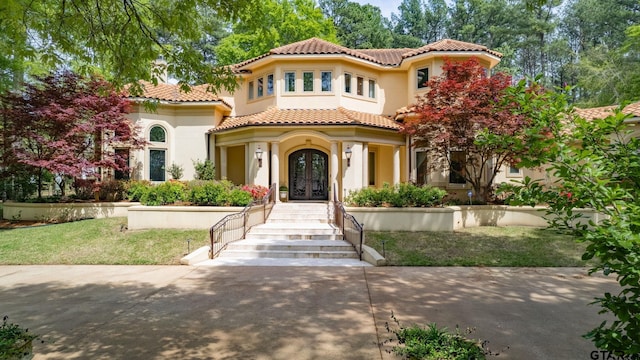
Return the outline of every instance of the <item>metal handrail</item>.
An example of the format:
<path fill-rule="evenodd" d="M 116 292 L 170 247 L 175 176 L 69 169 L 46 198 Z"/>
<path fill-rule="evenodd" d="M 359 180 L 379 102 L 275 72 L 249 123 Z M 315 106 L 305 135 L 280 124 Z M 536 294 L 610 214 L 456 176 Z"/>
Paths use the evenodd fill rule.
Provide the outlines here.
<path fill-rule="evenodd" d="M 357 253 L 360 261 L 362 261 L 364 238 L 363 224 L 359 223 L 354 216 L 346 212 L 342 202 L 339 201 L 337 195 L 337 185 L 333 183 L 334 221 L 335 225 L 341 229 L 344 239 L 352 245 Z"/>
<path fill-rule="evenodd" d="M 210 249 L 209 258 L 213 259 L 219 255 L 222 250 L 226 248 L 229 243 L 243 239 L 250 228 L 256 225 L 265 223 L 272 210 L 275 200 L 276 193 L 275 188 L 276 184 L 274 183 L 263 197 L 259 200 L 254 201 L 246 206 L 241 212 L 228 215 L 223 218 L 210 228 L 209 232 L 210 240 Z M 262 216 L 256 216 L 261 209 Z"/>

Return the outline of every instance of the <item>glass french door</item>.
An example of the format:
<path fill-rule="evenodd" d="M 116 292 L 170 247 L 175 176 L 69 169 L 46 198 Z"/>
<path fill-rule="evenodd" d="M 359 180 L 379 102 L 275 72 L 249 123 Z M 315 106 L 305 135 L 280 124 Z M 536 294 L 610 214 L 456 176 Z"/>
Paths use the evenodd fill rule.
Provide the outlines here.
<path fill-rule="evenodd" d="M 292 153 L 289 157 L 289 199 L 294 200 L 328 200 L 328 155 L 318 150 L 310 149 L 304 149 Z"/>

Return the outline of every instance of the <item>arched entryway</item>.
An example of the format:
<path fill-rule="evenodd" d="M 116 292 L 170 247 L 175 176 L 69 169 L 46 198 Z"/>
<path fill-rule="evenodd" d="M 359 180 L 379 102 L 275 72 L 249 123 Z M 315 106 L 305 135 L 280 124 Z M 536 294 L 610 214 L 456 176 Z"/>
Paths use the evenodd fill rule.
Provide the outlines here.
<path fill-rule="evenodd" d="M 321 151 L 313 149 L 303 149 L 290 154 L 288 159 L 289 169 L 289 199 L 294 200 L 328 200 L 328 155 Z"/>

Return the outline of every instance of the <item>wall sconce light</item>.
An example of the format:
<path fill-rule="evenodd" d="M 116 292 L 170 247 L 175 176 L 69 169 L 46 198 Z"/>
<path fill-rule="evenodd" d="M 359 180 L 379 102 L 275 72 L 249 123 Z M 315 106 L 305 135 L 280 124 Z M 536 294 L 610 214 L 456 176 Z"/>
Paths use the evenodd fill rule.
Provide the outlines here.
<path fill-rule="evenodd" d="M 258 160 L 258 167 L 262 167 L 262 160 L 263 150 L 258 146 L 255 152 L 256 159 Z"/>
<path fill-rule="evenodd" d="M 352 151 L 348 145 L 345 151 L 345 156 L 347 160 L 347 167 L 350 167 L 350 162 L 352 154 Z"/>

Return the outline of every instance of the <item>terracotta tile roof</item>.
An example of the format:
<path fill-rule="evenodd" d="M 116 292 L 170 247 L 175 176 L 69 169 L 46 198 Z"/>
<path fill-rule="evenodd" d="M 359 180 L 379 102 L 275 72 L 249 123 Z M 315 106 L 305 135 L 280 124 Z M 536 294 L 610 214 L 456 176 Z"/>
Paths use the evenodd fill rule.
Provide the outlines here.
<path fill-rule="evenodd" d="M 607 106 L 594 108 L 575 108 L 575 112 L 580 116 L 588 120 L 605 118 L 613 113 L 618 107 L 616 104 L 611 106 Z M 636 102 L 628 105 L 621 111 L 625 114 L 630 114 L 636 117 L 640 117 L 640 102 Z"/>
<path fill-rule="evenodd" d="M 144 88 L 143 90 L 143 94 L 136 98 L 174 102 L 224 102 L 214 94 L 206 91 L 206 85 L 200 85 L 191 87 L 191 91 L 187 92 L 182 91 L 179 85 L 160 83 L 155 86 L 150 82 L 144 81 L 140 81 Z M 229 106 L 226 102 L 225 105 Z"/>
<path fill-rule="evenodd" d="M 403 59 L 403 55 L 408 52 L 414 50 L 410 48 L 399 48 L 397 49 L 362 49 L 357 51 L 368 55 L 376 59 L 379 64 L 391 66 L 396 66 L 400 65 Z"/>
<path fill-rule="evenodd" d="M 495 56 L 502 57 L 501 53 L 489 49 L 485 46 L 454 40 L 447 39 L 432 43 L 416 49 L 405 48 L 397 49 L 351 49 L 317 38 L 312 38 L 306 40 L 279 47 L 271 50 L 267 53 L 258 57 L 240 63 L 233 66 L 233 70 L 241 71 L 243 67 L 271 55 L 346 55 L 351 56 L 385 66 L 399 66 L 404 59 L 430 52 L 454 51 L 465 52 L 469 51 L 478 52 L 486 52 Z"/>
<path fill-rule="evenodd" d="M 263 112 L 245 116 L 225 118 L 219 126 L 209 131 L 212 132 L 219 132 L 231 129 L 249 126 L 278 126 L 301 125 L 357 125 L 395 130 L 400 128 L 398 124 L 388 117 L 349 110 L 341 107 L 337 109 L 319 109 L 315 110 L 305 109 L 280 109 L 273 107 Z"/>
<path fill-rule="evenodd" d="M 485 52 L 498 57 L 504 56 L 501 53 L 491 50 L 485 46 L 451 39 L 444 39 L 439 41 L 432 43 L 426 45 L 408 52 L 403 55 L 403 59 L 430 52 L 441 52 L 462 51 Z"/>
<path fill-rule="evenodd" d="M 618 106 L 603 106 L 605 107 L 589 108 L 584 109 L 580 108 L 575 108 L 576 114 L 583 118 L 588 120 L 600 118 L 604 118 L 611 114 Z"/>

